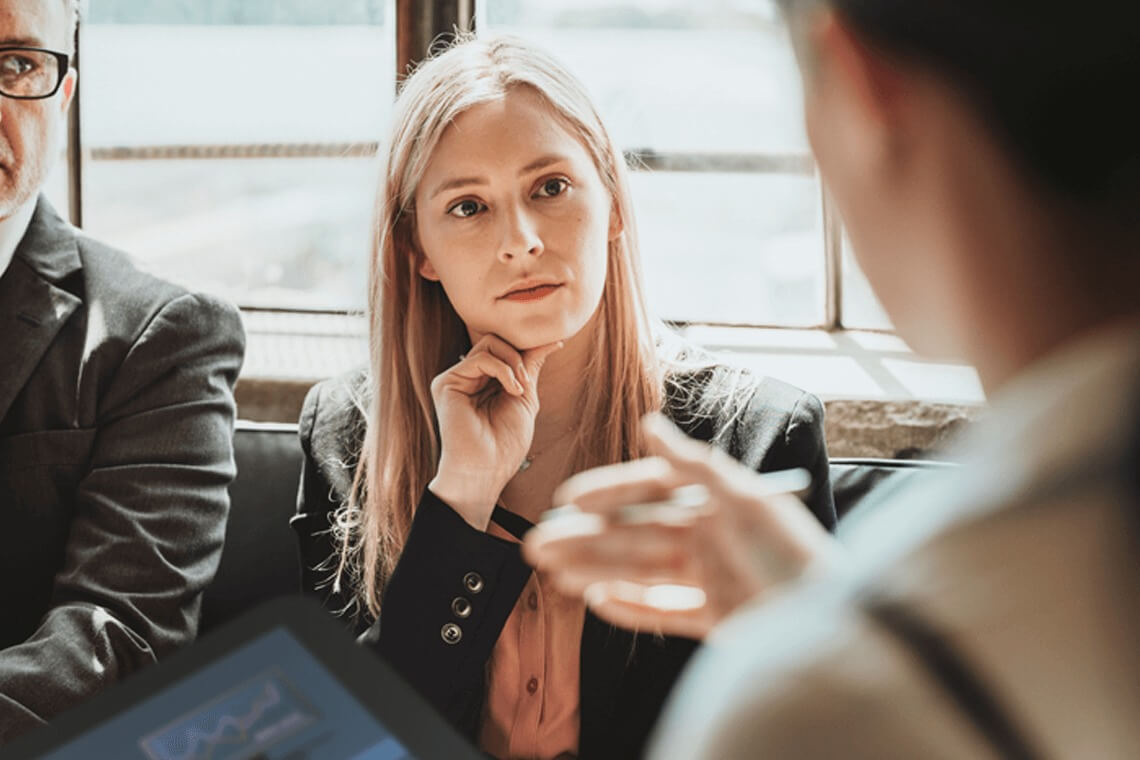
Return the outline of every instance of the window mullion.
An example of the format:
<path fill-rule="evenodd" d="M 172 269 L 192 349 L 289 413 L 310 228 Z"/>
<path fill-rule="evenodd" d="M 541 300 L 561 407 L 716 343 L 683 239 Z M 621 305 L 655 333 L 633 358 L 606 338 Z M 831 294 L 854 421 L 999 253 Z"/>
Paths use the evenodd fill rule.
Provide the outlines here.
<path fill-rule="evenodd" d="M 80 113 L 81 107 L 82 77 L 78 77 L 76 87 L 68 116 L 67 148 L 66 153 L 67 159 L 69 214 L 71 223 L 78 227 L 82 227 L 83 219 L 82 189 L 83 163 Z M 80 63 L 80 48 L 81 28 L 77 25 L 74 43 L 74 53 L 70 65 L 78 71 Z"/>
<path fill-rule="evenodd" d="M 825 294 L 825 318 L 824 327 L 829 330 L 838 330 L 843 328 L 842 277 L 843 273 L 842 250 L 842 226 L 833 202 L 821 178 L 820 183 L 824 240 Z"/>
<path fill-rule="evenodd" d="M 441 34 L 450 35 L 456 29 L 474 29 L 474 0 L 396 0 L 396 41 L 397 89 L 410 69 L 425 57 L 433 41 Z"/>

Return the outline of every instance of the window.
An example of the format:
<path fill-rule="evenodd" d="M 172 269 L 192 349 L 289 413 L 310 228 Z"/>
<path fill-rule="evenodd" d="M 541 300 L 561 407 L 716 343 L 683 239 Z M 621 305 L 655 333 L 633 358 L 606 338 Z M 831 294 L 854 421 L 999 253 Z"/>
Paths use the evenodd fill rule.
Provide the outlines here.
<path fill-rule="evenodd" d="M 675 321 L 812 326 L 824 323 L 824 266 L 819 191 L 799 116 L 798 75 L 781 20 L 769 4 L 653 2 L 635 4 L 485 1 L 479 28 L 520 35 L 543 45 L 564 62 L 587 86 L 620 148 L 643 159 L 647 170 L 633 172 L 632 183 L 650 302 L 656 314 Z"/>
<path fill-rule="evenodd" d="M 364 305 L 363 277 L 376 175 L 375 148 L 389 117 L 394 87 L 394 41 L 387 0 L 340 0 L 320 3 L 223 0 L 155 4 L 144 0 L 93 3 L 81 35 L 82 98 L 81 137 L 84 154 L 82 225 L 92 234 L 128 250 L 159 275 L 219 294 L 246 307 L 301 309 L 353 309 Z"/>
<path fill-rule="evenodd" d="M 391 112 L 399 50 L 409 50 L 474 13 L 479 30 L 521 34 L 547 47 L 586 83 L 619 145 L 637 167 L 632 182 L 650 300 L 656 313 L 675 322 L 806 327 L 840 325 L 847 306 L 860 327 L 889 327 L 857 270 L 842 252 L 803 134 L 796 67 L 781 20 L 770 2 L 647 0 L 626 2 L 527 0 L 330 0 L 321 4 L 290 0 L 185 0 L 157 5 L 144 0 L 103 0 L 93 5 L 82 32 L 82 224 L 92 234 L 128 250 L 159 275 L 221 295 L 249 309 L 347 311 L 361 309 L 378 165 L 374 154 Z"/>
<path fill-rule="evenodd" d="M 632 177 L 649 296 L 655 312 L 676 322 L 796 326 L 839 326 L 848 307 L 860 327 L 890 329 L 864 278 L 849 258 L 839 258 L 838 225 L 825 205 L 802 125 L 799 75 L 783 21 L 771 2 L 654 0 L 620 3 L 585 0 L 571 5 L 551 0 L 485 0 L 479 4 L 479 28 L 519 35 L 543 44 L 571 68 L 591 92 L 617 143 L 628 153 L 649 159 Z"/>

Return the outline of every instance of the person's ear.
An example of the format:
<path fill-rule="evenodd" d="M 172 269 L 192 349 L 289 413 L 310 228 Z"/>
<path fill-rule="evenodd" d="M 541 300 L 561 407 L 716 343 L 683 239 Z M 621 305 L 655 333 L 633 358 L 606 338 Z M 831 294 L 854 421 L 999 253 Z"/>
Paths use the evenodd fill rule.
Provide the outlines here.
<path fill-rule="evenodd" d="M 78 71 L 74 68 L 69 68 L 62 81 L 60 87 L 62 92 L 61 105 L 61 112 L 65 113 L 67 112 L 74 97 L 77 85 Z"/>
<path fill-rule="evenodd" d="M 410 239 L 410 248 L 409 253 L 415 260 L 417 270 L 420 276 L 429 281 L 439 282 L 440 278 L 433 265 L 425 254 L 419 240 L 419 234 L 417 217 L 412 211 L 401 222 L 407 225 L 406 229 Z"/>
<path fill-rule="evenodd" d="M 811 46 L 816 53 L 813 89 L 833 103 L 831 118 L 839 117 L 844 122 L 840 128 L 858 140 L 861 149 L 876 153 L 893 152 L 901 132 L 901 120 L 907 92 L 906 80 L 896 63 L 867 43 L 834 12 L 825 11 L 818 14 L 809 32 Z"/>
<path fill-rule="evenodd" d="M 427 257 L 420 253 L 414 253 L 418 260 L 418 271 L 421 277 L 428 280 L 437 282 L 440 281 L 440 277 Z"/>
<path fill-rule="evenodd" d="M 611 242 L 617 239 L 624 231 L 624 221 L 615 201 L 611 206 L 611 214 L 609 223 L 608 238 Z"/>

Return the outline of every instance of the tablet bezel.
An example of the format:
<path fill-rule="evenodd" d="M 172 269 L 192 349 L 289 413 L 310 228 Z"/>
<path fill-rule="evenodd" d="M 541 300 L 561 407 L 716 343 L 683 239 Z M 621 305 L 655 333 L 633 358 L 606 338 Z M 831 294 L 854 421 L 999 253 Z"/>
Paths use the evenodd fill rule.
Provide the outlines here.
<path fill-rule="evenodd" d="M 285 628 L 385 730 L 390 731 L 415 758 L 479 759 L 483 757 L 439 713 L 380 657 L 355 644 L 350 634 L 311 597 L 291 596 L 270 600 L 226 623 L 189 646 L 111 686 L 30 733 L 0 748 L 0 755 L 7 760 L 38 758 L 82 737 L 84 733 L 116 717 L 274 629 Z"/>

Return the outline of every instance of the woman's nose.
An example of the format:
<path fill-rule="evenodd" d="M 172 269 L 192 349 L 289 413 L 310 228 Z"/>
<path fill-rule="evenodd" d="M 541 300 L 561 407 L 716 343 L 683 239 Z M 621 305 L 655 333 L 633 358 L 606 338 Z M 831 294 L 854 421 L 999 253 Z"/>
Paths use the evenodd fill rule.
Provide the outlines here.
<path fill-rule="evenodd" d="M 543 253 L 544 247 L 536 223 L 526 209 L 515 207 L 506 215 L 505 228 L 499 255 L 500 260 L 505 262 L 520 256 L 527 255 L 538 256 Z"/>

